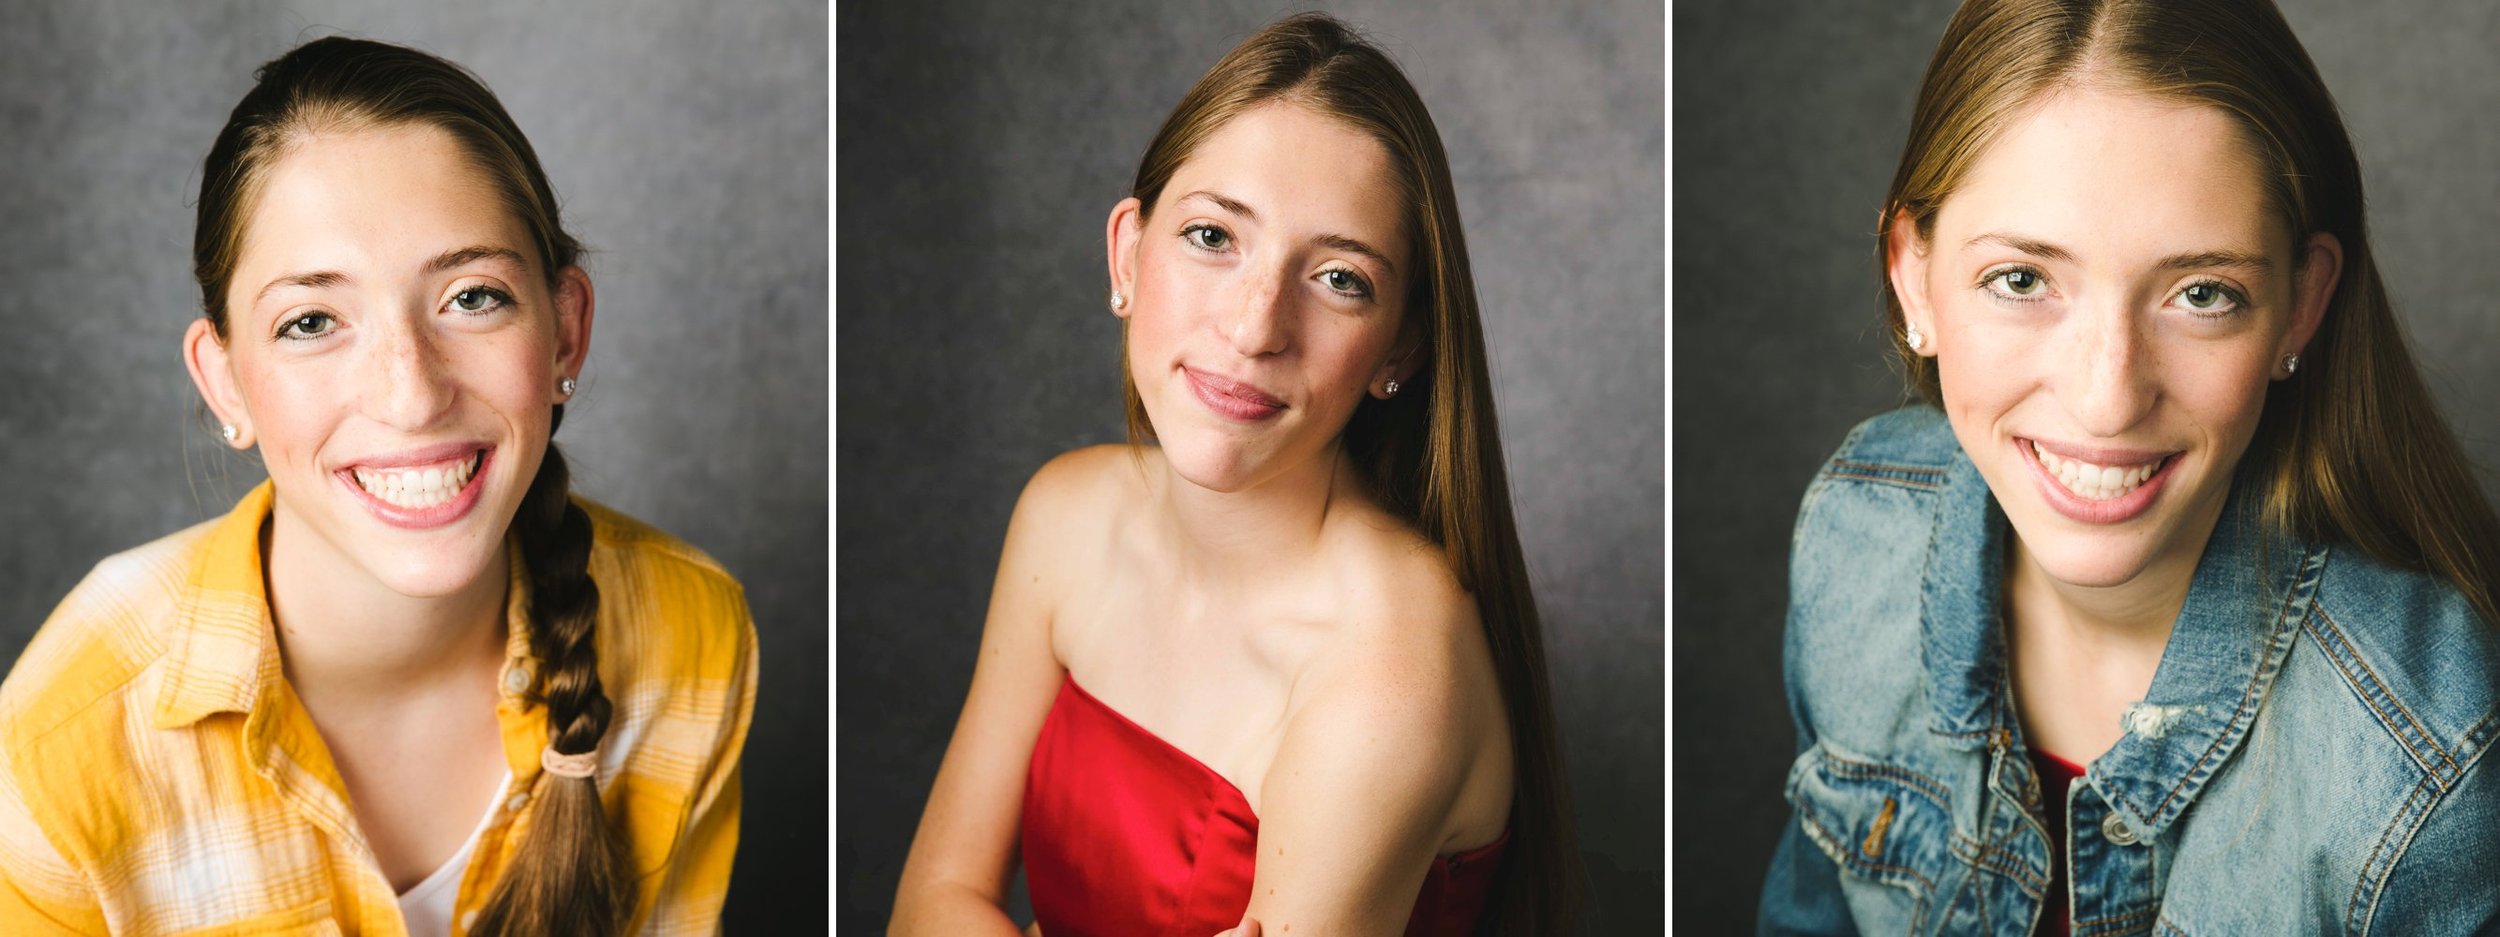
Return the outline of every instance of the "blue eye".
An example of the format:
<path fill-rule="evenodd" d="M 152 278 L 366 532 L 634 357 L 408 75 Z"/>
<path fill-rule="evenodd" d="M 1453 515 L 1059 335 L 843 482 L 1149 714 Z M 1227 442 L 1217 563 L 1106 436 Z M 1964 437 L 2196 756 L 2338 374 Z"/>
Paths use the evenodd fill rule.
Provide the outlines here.
<path fill-rule="evenodd" d="M 327 313 L 313 312 L 288 320 L 279 327 L 278 335 L 281 339 L 294 340 L 307 340 L 319 338 L 335 330 L 336 320 Z"/>
<path fill-rule="evenodd" d="M 456 293 L 447 305 L 449 309 L 471 315 L 478 315 L 493 311 L 511 303 L 511 297 L 502 291 L 482 286 L 473 286 Z"/>
<path fill-rule="evenodd" d="M 1331 290 L 1350 297 L 1369 297 L 1372 293 L 1370 284 L 1354 271 L 1342 269 L 1331 269 L 1321 273 L 1321 279 Z"/>
<path fill-rule="evenodd" d="M 1231 243 L 1231 236 L 1221 229 L 1208 224 L 1200 223 L 1185 227 L 1181 233 L 1183 239 L 1199 249 L 1221 251 Z"/>
<path fill-rule="evenodd" d="M 2245 298 L 2229 287 L 2213 281 L 2199 281 L 2182 288 L 2177 296 L 2181 305 L 2197 315 L 2210 318 L 2219 318 L 2233 313 L 2245 305 Z"/>

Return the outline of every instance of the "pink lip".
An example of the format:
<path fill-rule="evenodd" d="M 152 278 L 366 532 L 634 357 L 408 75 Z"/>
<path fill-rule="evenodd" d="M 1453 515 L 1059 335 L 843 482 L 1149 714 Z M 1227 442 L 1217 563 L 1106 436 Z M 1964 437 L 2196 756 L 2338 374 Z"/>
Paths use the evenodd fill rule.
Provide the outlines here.
<path fill-rule="evenodd" d="M 2177 454 L 2157 451 L 2076 446 L 2014 436 L 2013 444 L 2033 473 L 2037 487 L 2051 507 L 2067 518 L 2086 524 L 2105 525 L 2122 523 L 2145 513 L 2156 499 L 2179 460 L 2167 457 Z M 2035 441 L 2044 449 L 2061 457 L 2107 466 L 2140 465 L 2160 459 L 2166 459 L 2145 482 L 2121 497 L 2099 501 L 2084 499 L 2069 490 L 2041 464 L 2031 446 Z"/>
<path fill-rule="evenodd" d="M 1197 397 L 1211 410 L 1219 415 L 1238 422 L 1256 422 L 1287 409 L 1283 402 L 1248 383 L 1200 371 L 1184 366 L 1183 371 Z"/>
<path fill-rule="evenodd" d="M 492 446 L 473 442 L 455 442 L 365 458 L 334 470 L 333 477 L 342 485 L 376 518 L 391 526 L 411 530 L 424 530 L 448 525 L 465 517 L 480 501 L 496 451 Z M 424 509 L 404 508 L 379 499 L 357 482 L 354 472 L 357 468 L 378 469 L 401 468 L 431 464 L 459 458 L 465 454 L 477 454 L 479 461 L 468 485 L 450 500 Z"/>

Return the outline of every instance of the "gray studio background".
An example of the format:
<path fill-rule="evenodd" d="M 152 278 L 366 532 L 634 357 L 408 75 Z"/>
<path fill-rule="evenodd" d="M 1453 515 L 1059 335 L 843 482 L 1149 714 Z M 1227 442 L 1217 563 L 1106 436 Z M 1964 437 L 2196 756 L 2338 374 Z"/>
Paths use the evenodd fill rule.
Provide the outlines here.
<path fill-rule="evenodd" d="M 0 518 L 0 660 L 12 660 L 52 606 L 101 557 L 224 513 L 262 475 L 255 457 L 229 455 L 203 424 L 176 345 L 199 305 L 189 252 L 201 158 L 257 67 L 304 39 L 340 32 L 417 45 L 470 67 L 489 83 L 533 142 L 589 255 L 600 304 L 583 387 L 558 438 L 573 458 L 575 490 L 645 519 L 711 553 L 745 584 L 765 652 L 756 717 L 746 751 L 744 828 L 727 914 L 733 933 L 822 920 L 823 847 L 826 578 L 826 13 L 798 1 L 741 5 L 733 17 L 693 5 L 644 2 L 549 5 L 260 2 L 0 5 L 0 313 L 9 337 L 0 361 L 0 475 L 11 479 Z"/>
<path fill-rule="evenodd" d="M 1785 0 L 1740 4 L 1679 4 L 1675 16 L 1675 453 L 1675 922 L 1709 934 L 1748 930 L 1771 849 L 1788 812 L 1780 793 L 1794 744 L 1779 672 L 1789 528 L 1807 481 L 1851 425 L 1902 400 L 1884 329 L 1871 232 L 1905 137 L 1918 81 L 1955 4 L 1938 0 L 1866 5 Z M 2364 167 L 2374 251 L 2426 377 L 2499 496 L 2500 430 L 2491 415 L 2500 387 L 2500 128 L 2456 117 L 2500 108 L 2500 60 L 2489 53 L 2500 10 L 2476 3 L 2348 4 L 2306 0 L 2281 4 L 2339 102 Z"/>
<path fill-rule="evenodd" d="M 839 310 L 837 705 L 839 922 L 846 931 L 881 932 L 911 836 L 967 687 L 1006 518 L 1023 481 L 1052 454 L 1122 438 L 1117 320 L 1104 308 L 1103 224 L 1161 119 L 1206 68 L 1261 25 L 1304 7 L 1276 3 L 1176 5 L 1130 1 L 1076 6 L 966 1 L 917 5 L 844 5 L 837 22 Z M 1561 730 L 1593 892 L 1594 933 L 1658 933 L 1663 909 L 1662 606 L 1663 12 L 1631 1 L 1554 6 L 1472 1 L 1429 5 L 1359 2 L 1333 8 L 1380 39 L 1421 91 L 1449 151 L 1481 297 L 1518 520 L 1545 622 Z"/>

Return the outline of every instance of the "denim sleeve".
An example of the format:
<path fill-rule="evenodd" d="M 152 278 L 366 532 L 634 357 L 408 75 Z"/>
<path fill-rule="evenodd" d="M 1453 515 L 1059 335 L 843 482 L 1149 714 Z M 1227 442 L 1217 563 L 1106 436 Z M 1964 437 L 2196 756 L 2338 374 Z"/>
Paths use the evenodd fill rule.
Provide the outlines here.
<path fill-rule="evenodd" d="M 2346 922 L 2353 932 L 2375 935 L 2433 935 L 2500 934 L 2500 871 L 2500 773 L 2496 773 L 2492 757 L 2484 756 L 2424 821 L 2381 887 L 2373 910 L 2367 912 L 2366 927 L 2360 919 Z"/>
<path fill-rule="evenodd" d="M 1840 892 L 1837 864 L 1805 835 L 1793 808 L 1781 835 L 1763 885 L 1758 910 L 1757 935 L 1854 935 L 1858 931 Z M 1797 673 L 1800 642 L 1795 578 L 1792 571 L 1792 592 L 1784 642 L 1783 687 L 1797 737 L 1796 755 L 1801 756 L 1816 744 L 1816 735 L 1802 698 Z M 1809 507 L 1813 501 L 1811 489 L 1806 500 Z"/>
<path fill-rule="evenodd" d="M 1837 865 L 1805 836 L 1793 816 L 1779 842 L 1761 896 L 1757 934 L 1766 937 L 1774 935 L 1855 935 L 1857 930 L 1840 893 Z"/>

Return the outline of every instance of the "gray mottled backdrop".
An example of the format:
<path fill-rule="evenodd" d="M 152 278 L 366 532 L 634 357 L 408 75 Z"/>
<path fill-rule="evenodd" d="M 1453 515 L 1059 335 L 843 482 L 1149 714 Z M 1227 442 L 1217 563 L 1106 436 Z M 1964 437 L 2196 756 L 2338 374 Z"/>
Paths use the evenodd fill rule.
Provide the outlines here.
<path fill-rule="evenodd" d="M 1009 508 L 1027 475 L 1060 450 L 1121 439 L 1117 321 L 1104 309 L 1103 224 L 1161 119 L 1205 69 L 1249 32 L 1297 8 L 1279 4 L 1177 5 L 1130 1 L 1072 6 L 964 0 L 922 5 L 845 5 L 837 22 L 839 466 L 838 602 L 839 922 L 847 930 L 880 931 L 915 824 L 963 698 Z M 1351 3 L 1334 11 L 1370 30 L 1403 65 L 1433 113 L 1450 155 L 1481 296 L 1522 537 L 1545 617 L 1560 719 L 1599 922 L 1591 933 L 1657 933 L 1662 911 L 1662 601 L 1663 15 L 1655 4 L 1629 0 L 1562 7 L 1494 2 Z"/>
<path fill-rule="evenodd" d="M 1779 662 L 1789 528 L 1807 480 L 1852 424 L 1902 400 L 1883 328 L 1871 232 L 1906 133 L 1919 77 L 1955 5 L 1939 0 L 1864 5 L 1786 1 L 1679 5 L 1675 15 L 1675 551 L 1676 923 L 1714 934 L 1749 925 L 1771 847 L 1788 812 L 1779 792 L 1795 743 L 1780 691 Z M 2500 464 L 2500 280 L 2500 134 L 2486 121 L 2456 119 L 2500 108 L 2500 63 L 2487 44 L 2500 30 L 2500 12 L 2480 3 L 2440 2 L 2389 7 L 2302 0 L 2283 7 L 2338 99 L 2364 165 L 2376 256 L 2432 386 L 2485 472 Z"/>
<path fill-rule="evenodd" d="M 196 4 L 0 4 L 0 318 L 8 337 L 0 362 L 0 475 L 11 479 L 0 519 L 0 660 L 11 660 L 51 607 L 98 558 L 220 514 L 261 475 L 254 458 L 227 455 L 197 417 L 196 395 L 177 357 L 177 342 L 199 306 L 188 254 L 201 157 L 257 67 L 303 39 L 340 32 L 414 44 L 470 66 L 495 89 L 539 151 L 575 232 L 596 250 L 587 260 L 601 300 L 584 387 L 559 438 L 573 456 L 577 490 L 659 525 L 711 553 L 746 584 L 765 652 L 757 715 L 747 749 L 745 825 L 728 915 L 735 931 L 822 920 L 823 828 L 826 581 L 826 12 L 805 1 L 740 5 L 733 16 L 689 4 L 579 3 L 565 5 L 223 2 Z"/>

